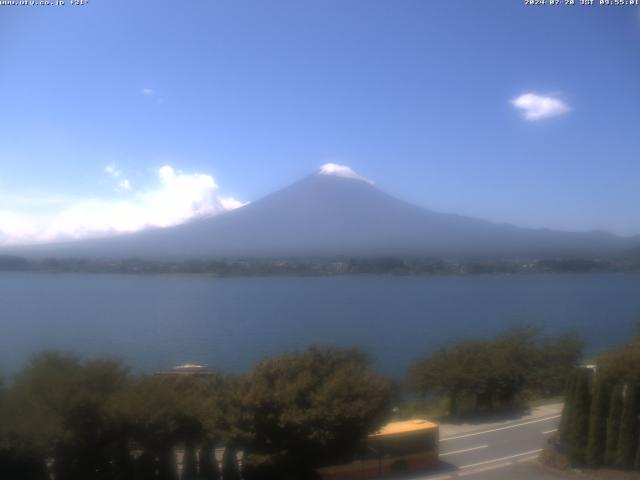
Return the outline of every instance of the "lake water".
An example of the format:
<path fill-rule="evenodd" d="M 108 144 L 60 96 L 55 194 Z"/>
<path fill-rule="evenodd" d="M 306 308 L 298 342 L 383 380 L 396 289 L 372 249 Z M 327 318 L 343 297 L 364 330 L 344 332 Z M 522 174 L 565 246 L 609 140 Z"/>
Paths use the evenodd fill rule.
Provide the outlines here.
<path fill-rule="evenodd" d="M 44 349 L 68 350 L 91 356 L 103 354 L 121 356 L 134 370 L 150 372 L 186 362 L 204 363 L 221 370 L 239 372 L 247 370 L 258 359 L 276 352 L 299 349 L 313 343 L 358 346 L 371 354 L 380 372 L 400 376 L 411 361 L 441 343 L 465 337 L 488 336 L 522 322 L 544 326 L 549 333 L 577 330 L 585 339 L 591 352 L 618 344 L 629 339 L 640 316 L 640 275 L 619 274 L 445 277 L 398 277 L 378 276 L 305 278 L 292 277 L 244 278 L 215 278 L 188 276 L 123 276 L 117 275 L 0 273 L 0 372 L 7 374 L 17 372 L 31 353 Z"/>

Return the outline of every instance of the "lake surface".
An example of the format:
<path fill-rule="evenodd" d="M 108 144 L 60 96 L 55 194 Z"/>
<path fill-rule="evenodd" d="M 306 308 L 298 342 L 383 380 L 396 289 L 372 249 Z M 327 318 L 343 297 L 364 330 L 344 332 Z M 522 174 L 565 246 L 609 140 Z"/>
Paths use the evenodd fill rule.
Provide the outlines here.
<path fill-rule="evenodd" d="M 332 344 L 361 347 L 372 355 L 380 372 L 400 376 L 412 360 L 443 342 L 465 337 L 490 336 L 514 324 L 527 323 L 543 326 L 550 333 L 576 330 L 586 339 L 590 353 L 627 341 L 634 332 L 634 323 L 640 319 L 640 275 L 617 274 L 443 277 L 400 277 L 378 276 L 305 278 L 291 277 L 241 278 L 215 278 L 188 276 L 123 276 L 119 275 L 0 273 L 0 372 L 11 375 L 21 368 L 30 354 L 43 349 L 69 350 L 85 355 L 117 355 L 138 371 L 152 372 L 182 363 L 202 363 L 227 372 L 245 372 L 257 359 L 278 352 L 303 348 L 310 344 Z"/>

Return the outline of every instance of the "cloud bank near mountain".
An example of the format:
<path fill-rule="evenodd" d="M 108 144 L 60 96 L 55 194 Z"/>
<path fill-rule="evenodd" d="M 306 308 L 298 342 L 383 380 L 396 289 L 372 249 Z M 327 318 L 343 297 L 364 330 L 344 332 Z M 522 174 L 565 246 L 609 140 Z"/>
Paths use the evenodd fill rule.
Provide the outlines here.
<path fill-rule="evenodd" d="M 221 195 L 217 184 L 212 176 L 206 174 L 177 172 L 171 165 L 165 165 L 155 171 L 156 184 L 153 188 L 128 194 L 125 198 L 106 199 L 94 198 L 62 200 L 49 214 L 36 213 L 31 209 L 8 206 L 5 200 L 5 207 L 0 207 L 0 245 L 28 244 L 87 238 L 114 234 L 135 232 L 150 227 L 167 227 L 180 224 L 195 218 L 208 217 L 241 207 L 246 203 Z M 132 187 L 127 179 L 125 189 L 122 184 L 122 175 L 115 165 L 109 165 L 104 171 L 117 180 L 119 191 L 128 190 Z M 39 205 L 39 198 L 31 198 L 21 204 Z"/>

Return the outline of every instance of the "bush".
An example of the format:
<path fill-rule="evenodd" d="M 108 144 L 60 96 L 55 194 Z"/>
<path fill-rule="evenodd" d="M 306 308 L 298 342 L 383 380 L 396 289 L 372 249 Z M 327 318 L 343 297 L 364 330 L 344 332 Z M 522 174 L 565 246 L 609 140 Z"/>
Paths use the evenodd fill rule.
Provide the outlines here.
<path fill-rule="evenodd" d="M 454 415 L 464 414 L 463 401 L 470 406 L 469 410 L 473 413 L 480 411 L 517 406 L 528 392 L 543 396 L 561 395 L 566 378 L 581 354 L 582 343 L 574 334 L 551 338 L 542 336 L 538 329 L 521 327 L 509 331 L 494 339 L 486 340 L 468 340 L 456 342 L 416 361 L 409 369 L 408 382 L 413 390 L 423 396 L 432 394 L 448 396 L 450 403 L 450 412 Z"/>

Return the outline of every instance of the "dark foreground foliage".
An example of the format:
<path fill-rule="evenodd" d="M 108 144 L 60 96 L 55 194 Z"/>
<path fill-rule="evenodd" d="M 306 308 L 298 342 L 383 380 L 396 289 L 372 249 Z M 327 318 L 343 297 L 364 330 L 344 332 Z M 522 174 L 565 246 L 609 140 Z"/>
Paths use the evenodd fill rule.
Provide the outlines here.
<path fill-rule="evenodd" d="M 246 376 L 232 377 L 219 374 L 195 375 L 132 375 L 121 362 L 110 359 L 83 360 L 73 355 L 47 352 L 34 356 L 20 374 L 0 387 L 0 479 L 43 480 L 54 477 L 58 480 L 175 480 L 180 471 L 184 480 L 240 479 L 247 479 L 313 479 L 316 466 L 349 462 L 360 440 L 390 419 L 402 389 L 372 371 L 368 358 L 356 349 L 312 347 L 302 352 L 279 355 L 260 361 Z M 518 328 L 491 340 L 460 341 L 416 362 L 410 372 L 412 387 L 422 393 L 447 395 L 456 414 L 466 405 L 477 411 L 513 405 L 529 393 L 548 397 L 559 393 L 567 375 L 580 355 L 581 343 L 575 336 L 549 338 L 532 329 Z M 638 434 L 622 422 L 637 412 L 620 399 L 618 418 L 612 420 L 599 395 L 597 416 L 608 418 L 604 431 L 615 430 L 620 445 L 628 445 Z M 611 445 L 607 434 L 597 445 L 603 444 L 619 462 L 637 462 L 636 450 Z M 579 456 L 589 455 L 587 438 L 592 430 L 579 429 L 572 422 L 571 438 L 580 438 Z M 618 360 L 611 360 L 611 376 L 623 378 L 628 372 L 614 368 Z M 590 379 L 585 377 L 581 392 L 589 391 Z M 589 414 L 588 405 L 573 410 Z M 606 398 L 606 404 L 618 405 L 614 399 Z"/>
<path fill-rule="evenodd" d="M 107 359 L 84 361 L 72 355 L 45 353 L 35 356 L 11 384 L 0 390 L 0 479 L 43 480 L 55 475 L 56 480 L 119 479 L 125 480 L 176 479 L 178 463 L 185 479 L 217 479 L 220 474 L 213 447 L 226 445 L 222 466 L 225 479 L 239 478 L 236 452 L 244 450 L 244 478 L 303 478 L 312 476 L 314 467 L 321 461 L 337 461 L 350 453 L 358 439 L 377 428 L 390 411 L 390 390 L 387 382 L 372 372 L 365 357 L 356 350 L 329 348 L 312 348 L 304 352 L 276 357 L 259 363 L 247 377 L 233 378 L 218 375 L 177 377 L 155 376 L 132 376 L 120 362 Z"/>

